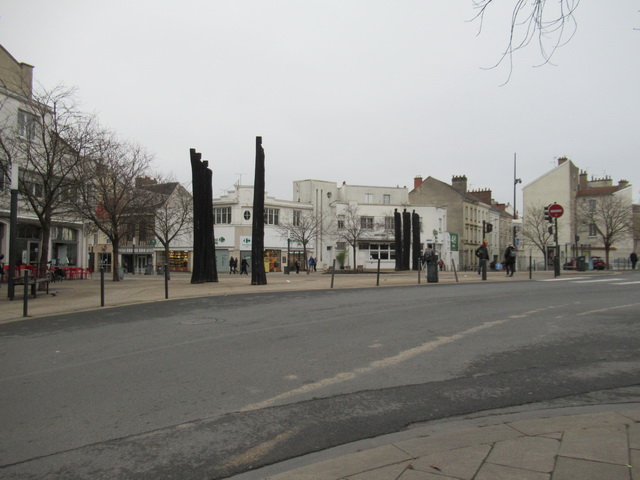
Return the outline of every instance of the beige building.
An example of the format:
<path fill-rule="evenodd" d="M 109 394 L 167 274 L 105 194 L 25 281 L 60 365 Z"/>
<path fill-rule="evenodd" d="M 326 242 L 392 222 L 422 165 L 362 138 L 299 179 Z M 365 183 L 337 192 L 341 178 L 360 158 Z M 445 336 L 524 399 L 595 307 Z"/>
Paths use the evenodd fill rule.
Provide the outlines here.
<path fill-rule="evenodd" d="M 585 256 L 587 260 L 594 256 L 604 257 L 604 246 L 593 225 L 585 227 L 579 225 L 580 210 L 586 207 L 593 208 L 600 199 L 613 196 L 620 198 L 629 206 L 629 217 L 631 222 L 632 188 L 628 181 L 620 180 L 616 186 L 610 177 L 588 179 L 588 174 L 580 169 L 569 159 L 563 157 L 558 159 L 557 166 L 523 187 L 523 193 L 525 217 L 539 211 L 545 206 L 555 203 L 561 205 L 564 211 L 557 223 L 558 227 L 557 231 L 561 265 L 577 256 Z M 617 240 L 611 251 L 611 262 L 620 263 L 627 259 L 633 248 L 633 239 L 630 234 Z M 529 245 L 527 251 L 538 265 L 549 264 L 552 253 L 547 253 L 546 260 L 535 246 Z M 549 250 L 555 245 L 551 237 L 548 242 Z"/>
<path fill-rule="evenodd" d="M 428 177 L 424 180 L 419 176 L 414 179 L 414 188 L 409 194 L 409 201 L 412 206 L 430 206 L 446 209 L 448 230 L 451 244 L 451 257 L 455 262 L 457 268 L 469 270 L 477 268 L 478 263 L 475 251 L 486 238 L 491 259 L 501 263 L 503 253 L 507 245 L 512 239 L 512 216 L 506 212 L 505 205 L 495 203 L 491 197 L 491 190 L 467 191 L 467 176 L 454 176 L 450 185 L 432 177 Z M 488 223 L 492 227 L 487 228 Z"/>

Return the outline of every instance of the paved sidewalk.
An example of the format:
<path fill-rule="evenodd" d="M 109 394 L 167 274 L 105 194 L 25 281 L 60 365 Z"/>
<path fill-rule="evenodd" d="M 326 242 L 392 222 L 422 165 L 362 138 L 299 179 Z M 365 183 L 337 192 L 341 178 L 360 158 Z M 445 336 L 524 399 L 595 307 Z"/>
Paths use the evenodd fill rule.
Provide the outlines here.
<path fill-rule="evenodd" d="M 640 478 L 640 404 L 622 404 L 532 411 L 501 415 L 488 415 L 480 419 L 433 422 L 425 426 L 399 433 L 340 447 L 233 477 L 234 480 L 478 480 L 634 480 Z"/>
<path fill-rule="evenodd" d="M 267 285 L 252 286 L 250 276 L 224 273 L 219 274 L 219 282 L 199 284 L 190 284 L 191 275 L 187 273 L 172 273 L 168 293 L 169 299 L 193 298 L 209 296 L 325 289 L 331 288 L 332 275 L 319 272 L 308 274 L 303 272 L 297 274 L 267 273 Z M 27 309 L 28 317 L 40 317 L 102 308 L 99 274 L 94 273 L 93 278 L 81 280 L 68 280 L 50 285 L 49 295 L 38 291 L 36 299 L 29 295 Z M 374 273 L 335 274 L 333 281 L 333 289 L 418 285 L 425 287 L 446 284 L 482 282 L 481 276 L 474 272 L 457 272 L 448 272 L 439 272 L 439 283 L 427 283 L 424 272 L 384 272 L 379 277 Z M 150 302 L 165 301 L 165 284 L 163 275 L 134 275 L 128 274 L 122 282 L 112 282 L 110 275 L 105 275 L 105 293 L 104 308 Z M 15 300 L 9 301 L 7 297 L 7 286 L 4 282 L 0 287 L 0 323 L 24 319 L 23 286 L 16 286 Z M 507 277 L 501 272 L 489 272 L 486 282 L 498 282 L 529 281 L 529 271 L 515 273 L 515 277 Z M 561 278 L 577 276 L 602 276 L 610 273 L 592 272 L 564 272 Z M 553 271 L 532 272 L 533 280 L 553 279 Z"/>

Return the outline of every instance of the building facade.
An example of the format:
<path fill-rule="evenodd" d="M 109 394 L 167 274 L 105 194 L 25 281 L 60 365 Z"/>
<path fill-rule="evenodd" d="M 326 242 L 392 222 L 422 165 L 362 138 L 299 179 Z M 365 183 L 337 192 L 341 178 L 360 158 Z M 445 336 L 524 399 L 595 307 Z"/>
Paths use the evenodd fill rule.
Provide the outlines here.
<path fill-rule="evenodd" d="M 36 135 L 37 129 L 46 127 L 49 118 L 41 119 L 33 113 L 35 107 L 38 112 L 47 111 L 33 97 L 33 66 L 19 62 L 5 49 L 0 44 L 0 133 L 3 143 L 10 151 L 9 156 L 3 149 L 0 153 L 0 254 L 5 256 L 4 262 L 9 264 L 10 193 L 12 165 L 18 165 L 21 189 L 28 188 L 33 198 L 40 198 L 45 194 L 43 182 L 39 180 L 41 173 L 34 172 L 27 162 L 23 154 L 26 149 L 17 147 L 31 144 L 35 152 L 43 146 L 39 143 L 45 135 Z M 45 249 L 49 252 L 45 260 L 57 265 L 85 267 L 86 251 L 83 223 L 69 215 L 56 213 L 51 220 L 50 237 Z M 16 265 L 24 264 L 36 266 L 40 261 L 43 250 L 43 235 L 41 222 L 22 193 L 18 198 L 16 244 L 16 258 L 11 259 Z"/>
<path fill-rule="evenodd" d="M 626 180 L 620 180 L 616 186 L 610 177 L 588 179 L 588 173 L 580 170 L 569 158 L 561 157 L 554 168 L 523 187 L 523 193 L 525 216 L 537 214 L 546 206 L 556 203 L 562 206 L 563 214 L 557 221 L 557 236 L 561 264 L 583 255 L 587 261 L 593 256 L 605 257 L 605 248 L 594 225 L 584 225 L 585 210 L 594 209 L 603 199 L 618 198 L 628 207 L 629 225 L 633 223 L 632 204 L 632 187 Z M 624 262 L 634 248 L 633 236 L 630 230 L 627 234 L 619 236 L 611 250 L 612 260 L 618 263 Z M 529 245 L 528 250 L 537 265 L 551 264 L 556 243 L 550 238 L 547 247 L 547 252 L 545 256 L 534 245 Z"/>
<path fill-rule="evenodd" d="M 474 251 L 486 240 L 488 247 L 490 258 L 499 263 L 503 253 L 511 239 L 513 217 L 502 207 L 494 203 L 491 197 L 491 190 L 483 190 L 472 192 L 467 191 L 467 176 L 453 176 L 451 185 L 431 177 L 424 179 L 419 176 L 414 179 L 414 188 L 409 194 L 409 199 L 412 206 L 430 206 L 436 208 L 446 209 L 447 213 L 448 235 L 450 239 L 451 258 L 457 268 L 468 270 L 477 269 L 478 261 Z"/>

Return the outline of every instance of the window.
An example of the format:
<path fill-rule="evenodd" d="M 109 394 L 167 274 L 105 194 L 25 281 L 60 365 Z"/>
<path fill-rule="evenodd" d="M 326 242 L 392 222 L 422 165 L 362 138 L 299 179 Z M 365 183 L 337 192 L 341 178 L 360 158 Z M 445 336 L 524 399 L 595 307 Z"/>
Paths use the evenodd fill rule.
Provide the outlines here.
<path fill-rule="evenodd" d="M 383 204 L 390 204 L 391 202 L 391 195 L 389 194 L 383 194 Z"/>
<path fill-rule="evenodd" d="M 246 210 L 243 215 L 244 219 L 247 221 L 251 219 L 251 212 L 248 210 Z"/>
<path fill-rule="evenodd" d="M 297 210 L 294 210 L 293 213 L 293 225 L 296 226 L 300 226 L 301 215 L 301 211 Z"/>
<path fill-rule="evenodd" d="M 385 230 L 394 230 L 395 228 L 395 218 L 392 216 L 388 216 L 386 217 L 385 218 Z"/>
<path fill-rule="evenodd" d="M 33 138 L 35 133 L 36 117 L 30 113 L 19 110 L 18 113 L 18 135 L 25 138 L 29 139 Z"/>
<path fill-rule="evenodd" d="M 337 242 L 336 247 L 337 250 L 346 250 L 347 246 L 347 243 L 345 242 Z"/>
<path fill-rule="evenodd" d="M 374 199 L 374 198 L 373 194 L 369 193 L 366 193 L 365 196 L 365 203 L 373 203 Z"/>
<path fill-rule="evenodd" d="M 264 221 L 265 225 L 279 225 L 279 209 L 269 208 L 265 208 L 264 217 Z"/>
<path fill-rule="evenodd" d="M 345 227 L 345 216 L 343 215 L 339 215 L 338 218 L 337 223 L 338 229 L 344 229 Z"/>
<path fill-rule="evenodd" d="M 593 223 L 589 225 L 589 236 L 597 236 L 598 232 L 595 223 L 594 225 Z"/>
<path fill-rule="evenodd" d="M 25 182 L 25 186 L 29 195 L 36 198 L 42 198 L 44 189 L 42 184 L 34 182 Z"/>
<path fill-rule="evenodd" d="M 361 228 L 367 230 L 373 230 L 373 223 L 374 218 L 372 217 L 361 217 Z"/>
<path fill-rule="evenodd" d="M 231 224 L 231 207 L 218 207 L 213 209 L 214 219 L 214 224 Z"/>
<path fill-rule="evenodd" d="M 369 260 L 390 260 L 395 259 L 395 251 L 392 244 L 386 243 L 372 243 L 368 245 L 369 253 Z"/>
<path fill-rule="evenodd" d="M 588 209 L 589 213 L 594 213 L 596 209 L 596 200 L 594 199 L 589 199 L 588 202 Z"/>

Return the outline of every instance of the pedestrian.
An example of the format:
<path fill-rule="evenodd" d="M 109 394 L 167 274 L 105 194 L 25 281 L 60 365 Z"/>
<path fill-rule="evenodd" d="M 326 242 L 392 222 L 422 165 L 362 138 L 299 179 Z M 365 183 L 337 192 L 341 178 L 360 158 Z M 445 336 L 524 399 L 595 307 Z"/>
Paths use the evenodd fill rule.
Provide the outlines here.
<path fill-rule="evenodd" d="M 313 264 L 314 272 L 318 271 L 317 270 L 317 266 L 318 262 L 317 257 L 314 257 L 314 262 Z"/>
<path fill-rule="evenodd" d="M 296 274 L 299 274 L 300 268 L 300 263 L 297 259 L 295 263 Z"/>
<path fill-rule="evenodd" d="M 445 266 L 445 264 L 443 260 L 444 259 L 439 259 L 438 264 L 440 271 L 443 271 Z"/>
<path fill-rule="evenodd" d="M 234 258 L 232 257 L 230 257 L 229 262 L 229 274 L 233 274 L 234 272 Z"/>
<path fill-rule="evenodd" d="M 477 270 L 478 275 L 480 275 L 482 271 L 483 264 L 489 259 L 489 253 L 487 247 L 487 243 L 483 242 L 480 247 L 479 246 L 477 250 L 476 248 L 475 254 L 479 261 L 478 264 L 478 272 Z"/>
<path fill-rule="evenodd" d="M 310 271 L 315 271 L 314 266 L 314 258 L 312 255 L 309 259 L 308 264 L 308 273 L 312 272 Z"/>
<path fill-rule="evenodd" d="M 2 253 L 0 256 L 0 285 L 4 280 L 4 264 L 3 259 L 4 261 L 4 256 Z"/>
<path fill-rule="evenodd" d="M 243 258 L 241 262 L 241 269 L 240 274 L 244 274 L 248 275 L 248 263 L 246 259 L 247 258 Z M 237 260 L 235 260 L 236 265 L 237 264 Z"/>
<path fill-rule="evenodd" d="M 638 256 L 636 252 L 635 251 L 630 254 L 630 259 L 632 267 L 632 269 L 635 269 L 638 261 Z M 0 258 L 1 260 L 1 256 Z"/>
<path fill-rule="evenodd" d="M 504 259 L 505 270 L 508 277 L 512 277 L 515 271 L 515 263 L 517 254 L 517 250 L 513 244 L 509 244 L 505 250 Z"/>

